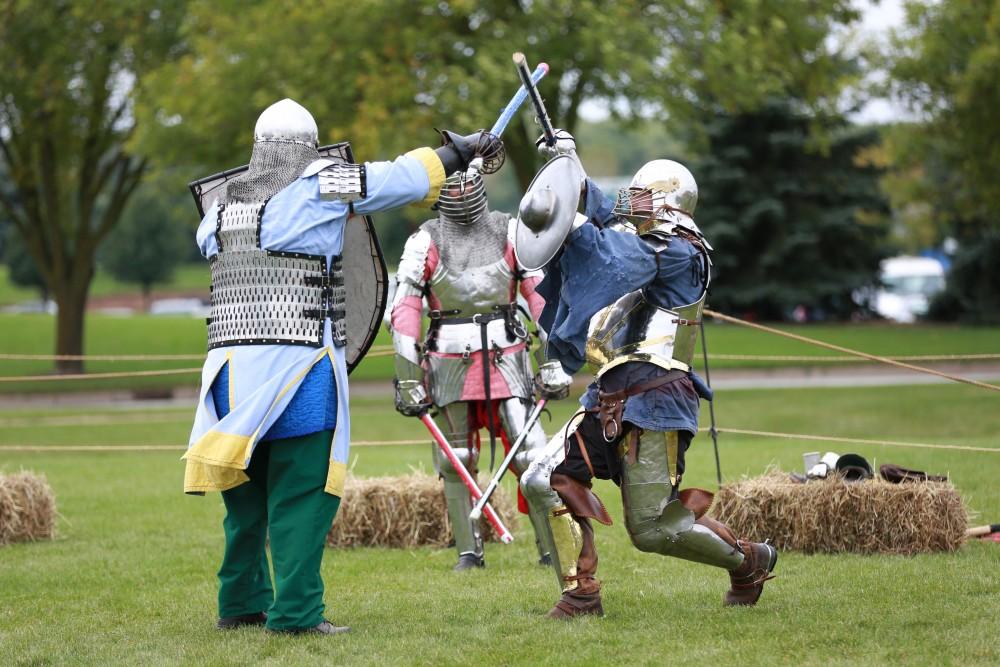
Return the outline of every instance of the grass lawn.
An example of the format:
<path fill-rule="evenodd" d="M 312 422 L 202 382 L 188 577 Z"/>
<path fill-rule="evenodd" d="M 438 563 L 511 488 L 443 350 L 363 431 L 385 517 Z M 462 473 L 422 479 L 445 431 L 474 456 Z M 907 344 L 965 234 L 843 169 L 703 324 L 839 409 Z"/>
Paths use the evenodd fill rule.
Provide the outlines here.
<path fill-rule="evenodd" d="M 622 526 L 620 500 L 612 484 L 597 484 L 617 525 L 597 528 L 607 617 L 565 624 L 540 618 L 557 596 L 553 574 L 536 566 L 527 520 L 522 520 L 515 544 L 487 546 L 487 569 L 458 576 L 449 571 L 455 557 L 451 550 L 328 550 L 323 567 L 329 616 L 355 629 L 344 637 L 273 637 L 256 630 L 215 632 L 215 573 L 222 550 L 222 503 L 217 493 L 198 499 L 180 494 L 183 469 L 178 452 L 27 453 L 0 451 L 0 469 L 44 472 L 58 496 L 61 536 L 53 542 L 0 547 L 0 665 L 122 664 L 291 665 L 370 664 L 788 664 L 998 664 L 1000 657 L 995 635 L 1000 596 L 1000 544 L 972 542 L 956 553 L 906 558 L 784 553 L 757 609 L 724 609 L 720 602 L 728 578 L 719 570 L 634 551 Z M 949 385 L 851 389 L 725 391 L 717 397 L 717 417 L 723 427 L 967 445 L 999 449 L 1000 415 L 993 394 L 970 387 Z M 42 410 L 0 414 L 0 444 L 182 444 L 186 439 L 192 410 Z M 1000 489 L 995 481 L 1000 454 L 859 445 L 851 448 L 872 460 L 949 474 L 981 523 L 1000 521 Z M 826 449 L 823 444 L 722 435 L 720 445 L 724 476 L 756 475 L 772 464 L 798 470 L 803 451 Z M 422 438 L 421 425 L 395 414 L 387 401 L 367 399 L 351 406 L 355 440 Z M 370 476 L 430 469 L 430 446 L 355 447 L 351 461 L 356 475 Z M 711 440 L 702 435 L 690 455 L 686 485 L 715 488 Z M 551 433 L 573 406 L 562 401 L 546 429 Z"/>
<path fill-rule="evenodd" d="M 782 325 L 781 329 L 871 353 L 885 355 L 968 354 L 1000 353 L 1000 327 L 961 327 L 937 325 L 905 326 L 881 324 L 863 325 Z M 85 348 L 86 354 L 117 355 L 200 355 L 204 353 L 205 327 L 203 320 L 188 317 L 148 316 L 119 317 L 91 314 L 86 321 Z M 831 355 L 836 353 L 789 339 L 732 325 L 707 324 L 706 335 L 711 353 L 729 355 Z M 199 374 L 191 373 L 183 375 L 67 381 L 0 382 L 0 393 L 106 390 L 197 385 Z M 0 315 L 0 353 L 45 355 L 53 353 L 55 320 L 50 315 Z M 146 362 L 124 361 L 96 361 L 87 363 L 88 372 L 105 372 L 195 368 L 201 365 L 199 360 Z M 354 380 L 391 379 L 393 371 L 392 357 L 371 355 L 351 374 Z M 44 375 L 52 370 L 52 361 L 0 360 L 0 376 Z M 712 362 L 712 369 L 803 365 L 802 362 L 746 361 L 720 359 Z M 382 327 L 375 342 L 376 347 L 391 345 L 390 335 Z M 701 368 L 701 353 L 699 345 L 695 365 Z"/>

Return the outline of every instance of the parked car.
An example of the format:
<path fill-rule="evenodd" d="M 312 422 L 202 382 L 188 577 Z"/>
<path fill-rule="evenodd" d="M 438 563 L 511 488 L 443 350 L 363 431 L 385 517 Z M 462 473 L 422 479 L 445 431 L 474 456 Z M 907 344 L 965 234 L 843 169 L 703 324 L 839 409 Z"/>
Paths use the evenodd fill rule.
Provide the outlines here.
<path fill-rule="evenodd" d="M 927 313 L 929 304 L 934 295 L 945 288 L 945 272 L 939 260 L 925 257 L 901 256 L 884 260 L 881 265 L 880 276 L 880 287 L 876 290 L 874 309 L 883 318 L 904 323 L 912 323 Z"/>

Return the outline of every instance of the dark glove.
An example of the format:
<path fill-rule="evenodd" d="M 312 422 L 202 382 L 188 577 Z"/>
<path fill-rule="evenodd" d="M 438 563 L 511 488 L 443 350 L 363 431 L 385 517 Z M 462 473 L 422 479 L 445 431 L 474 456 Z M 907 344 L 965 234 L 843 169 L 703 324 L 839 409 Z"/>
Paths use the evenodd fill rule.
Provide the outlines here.
<path fill-rule="evenodd" d="M 395 397 L 395 409 L 404 416 L 420 416 L 431 408 L 431 404 L 427 397 L 423 384 L 418 380 L 402 380 L 394 379 Z"/>
<path fill-rule="evenodd" d="M 494 173 L 503 161 L 501 156 L 504 152 L 502 141 L 497 137 L 483 130 L 464 136 L 445 130 L 440 132 L 442 140 L 442 146 L 434 150 L 442 163 L 446 176 L 459 171 L 466 171 L 474 158 L 481 157 L 490 162 L 499 162 L 489 169 L 484 168 L 483 173 Z"/>

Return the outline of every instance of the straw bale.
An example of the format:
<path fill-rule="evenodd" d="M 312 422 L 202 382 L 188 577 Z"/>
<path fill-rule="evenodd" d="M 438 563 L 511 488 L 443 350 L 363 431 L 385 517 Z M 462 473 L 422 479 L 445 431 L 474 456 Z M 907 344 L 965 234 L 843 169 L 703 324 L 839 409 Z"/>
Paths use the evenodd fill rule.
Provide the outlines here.
<path fill-rule="evenodd" d="M 326 540 L 328 547 L 377 546 L 399 548 L 411 548 L 421 546 L 446 547 L 452 539 L 451 527 L 447 512 L 442 482 L 435 476 L 416 472 L 408 475 L 394 477 L 360 478 L 348 477 L 340 508 Z M 493 494 L 490 503 L 509 530 L 515 531 L 518 510 L 502 486 Z M 487 541 L 499 541 L 487 522 L 482 519 L 482 538 Z"/>
<path fill-rule="evenodd" d="M 34 541 L 53 538 L 55 534 L 56 507 L 54 494 L 43 475 L 37 475 L 27 470 L 11 474 L 0 474 L 0 546 L 17 542 Z"/>
<path fill-rule="evenodd" d="M 811 553 L 912 554 L 956 550 L 964 542 L 969 513 L 951 482 L 929 482 L 894 484 L 878 479 L 852 483 L 837 477 L 800 484 L 792 482 L 787 473 L 772 469 L 765 475 L 723 486 L 717 495 L 711 513 L 732 528 L 735 533 L 753 541 L 769 539 L 777 548 Z"/>

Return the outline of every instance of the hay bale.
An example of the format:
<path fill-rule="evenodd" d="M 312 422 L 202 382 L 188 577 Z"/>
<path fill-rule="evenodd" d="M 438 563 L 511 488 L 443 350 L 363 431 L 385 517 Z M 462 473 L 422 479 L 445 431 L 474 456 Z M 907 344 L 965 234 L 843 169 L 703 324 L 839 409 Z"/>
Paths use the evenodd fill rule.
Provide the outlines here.
<path fill-rule="evenodd" d="M 838 477 L 801 484 L 792 482 L 787 473 L 773 470 L 762 476 L 723 486 L 716 496 L 711 514 L 731 527 L 735 533 L 755 541 L 769 539 L 779 549 L 796 550 L 808 553 L 912 554 L 956 550 L 964 541 L 969 514 L 955 488 L 948 482 L 932 482 L 893 484 L 880 479 L 849 484 Z"/>
<path fill-rule="evenodd" d="M 326 543 L 328 547 L 375 546 L 399 548 L 409 548 L 421 546 L 446 547 L 452 539 L 451 528 L 446 508 L 442 482 L 435 476 L 419 473 L 404 476 L 371 478 L 348 478 L 338 514 L 327 536 Z M 498 488 L 491 499 L 491 504 L 510 531 L 516 528 L 517 508 L 503 488 Z M 482 530 L 483 539 L 487 541 L 499 541 L 492 529 L 484 518 Z"/>
<path fill-rule="evenodd" d="M 17 542 L 34 541 L 53 538 L 55 534 L 56 507 L 54 494 L 43 475 L 37 475 L 28 471 L 6 475 L 0 475 L 0 546 Z"/>

